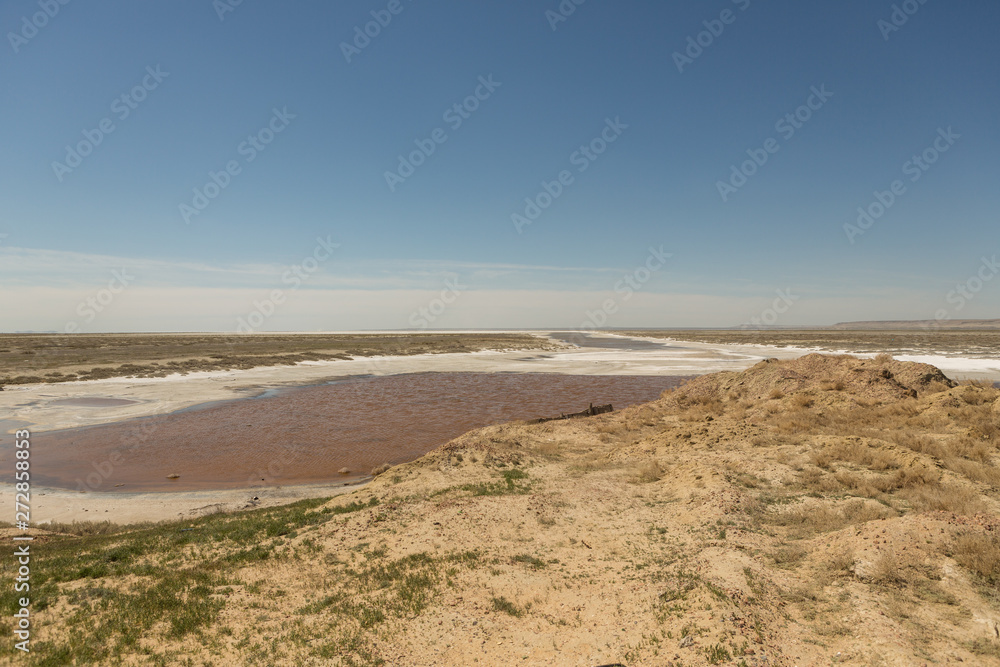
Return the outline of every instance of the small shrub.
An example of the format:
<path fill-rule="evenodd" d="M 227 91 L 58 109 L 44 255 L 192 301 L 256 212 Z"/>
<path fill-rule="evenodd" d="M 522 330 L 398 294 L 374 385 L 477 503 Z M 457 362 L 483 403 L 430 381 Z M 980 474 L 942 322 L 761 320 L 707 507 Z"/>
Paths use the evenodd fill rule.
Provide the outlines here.
<path fill-rule="evenodd" d="M 917 511 L 933 511 L 937 510 L 948 511 L 961 515 L 971 516 L 989 510 L 978 493 L 968 488 L 954 485 L 929 485 L 905 490 L 901 493 Z"/>
<path fill-rule="evenodd" d="M 943 382 L 935 380 L 927 384 L 923 391 L 927 394 L 934 394 L 949 390 L 950 389 L 949 385 Z"/>
<path fill-rule="evenodd" d="M 502 612 L 514 617 L 520 617 L 524 612 L 516 606 L 516 605 L 502 596 L 492 598 L 492 607 L 494 611 Z"/>
<path fill-rule="evenodd" d="M 891 586 L 902 585 L 906 583 L 907 579 L 896 555 L 893 551 L 889 550 L 880 552 L 873 562 L 868 572 L 868 578 L 874 583 L 884 586 Z"/>
<path fill-rule="evenodd" d="M 1000 586 L 1000 538 L 973 532 L 967 532 L 958 536 L 953 544 L 952 556 L 959 564 L 976 574 L 985 583 L 992 586 Z"/>
<path fill-rule="evenodd" d="M 645 483 L 650 483 L 658 481 L 662 478 L 664 471 L 657 461 L 652 460 L 641 465 L 636 469 L 633 481 L 640 484 Z"/>
<path fill-rule="evenodd" d="M 522 563 L 530 566 L 534 569 L 541 569 L 547 564 L 542 560 L 528 554 L 521 554 L 511 558 L 512 564 L 517 563 Z"/>
<path fill-rule="evenodd" d="M 813 397 L 807 394 L 796 394 L 792 399 L 792 404 L 797 407 L 802 408 L 806 408 L 811 407 L 814 403 Z"/>
<path fill-rule="evenodd" d="M 719 643 L 714 645 L 710 646 L 705 649 L 706 657 L 709 663 L 713 665 L 722 663 L 733 659 L 728 649 L 723 644 Z"/>

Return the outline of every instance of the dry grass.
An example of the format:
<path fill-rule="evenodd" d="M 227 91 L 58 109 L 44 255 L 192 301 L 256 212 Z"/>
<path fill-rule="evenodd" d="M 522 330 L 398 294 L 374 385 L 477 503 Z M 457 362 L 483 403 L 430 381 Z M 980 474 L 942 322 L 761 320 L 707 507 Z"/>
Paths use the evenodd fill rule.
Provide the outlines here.
<path fill-rule="evenodd" d="M 925 395 L 930 395 L 946 391 L 950 388 L 946 383 L 935 381 L 928 384 L 924 391 Z"/>
<path fill-rule="evenodd" d="M 893 516 L 894 512 L 889 508 L 874 502 L 856 499 L 837 506 L 828 502 L 816 502 L 800 503 L 788 509 L 775 511 L 757 510 L 757 516 L 767 523 L 792 529 L 794 537 L 807 537 L 817 534 L 835 531 L 851 525 L 857 525 Z"/>
<path fill-rule="evenodd" d="M 855 441 L 844 440 L 813 451 L 810 455 L 813 464 L 825 469 L 830 468 L 834 462 L 838 461 L 850 463 L 866 467 L 872 470 L 881 471 L 900 468 L 902 464 L 901 459 L 894 453 L 886 449 Z"/>
<path fill-rule="evenodd" d="M 951 554 L 955 561 L 975 574 L 986 584 L 995 587 L 1000 585 L 1000 538 L 970 531 L 963 533 L 956 537 Z"/>
<path fill-rule="evenodd" d="M 804 393 L 798 393 L 793 396 L 791 400 L 792 405 L 798 408 L 810 408 L 814 403 L 814 399 L 810 394 Z"/>
<path fill-rule="evenodd" d="M 977 462 L 959 458 L 949 458 L 944 460 L 944 464 L 946 468 L 961 475 L 974 482 L 980 482 L 995 487 L 1000 487 L 1000 469 L 992 465 Z"/>
<path fill-rule="evenodd" d="M 915 511 L 944 511 L 969 516 L 990 510 L 983 499 L 975 490 L 968 487 L 955 484 L 929 485 L 908 489 L 901 494 L 912 506 Z"/>
<path fill-rule="evenodd" d="M 898 556 L 894 550 L 889 549 L 879 553 L 873 561 L 867 573 L 867 578 L 875 584 L 883 586 L 898 586 L 906 584 L 909 580 L 905 573 Z"/>
<path fill-rule="evenodd" d="M 853 573 L 855 565 L 856 559 L 854 550 L 848 547 L 843 547 L 836 550 L 830 554 L 825 563 L 826 571 L 835 576 L 840 576 Z"/>
<path fill-rule="evenodd" d="M 537 454 L 547 460 L 557 460 L 562 458 L 560 443 L 553 440 L 547 440 L 535 445 L 534 450 Z"/>
<path fill-rule="evenodd" d="M 637 466 L 634 471 L 631 481 L 638 484 L 650 483 L 659 481 L 664 475 L 665 471 L 658 461 L 654 460 L 650 460 Z"/>

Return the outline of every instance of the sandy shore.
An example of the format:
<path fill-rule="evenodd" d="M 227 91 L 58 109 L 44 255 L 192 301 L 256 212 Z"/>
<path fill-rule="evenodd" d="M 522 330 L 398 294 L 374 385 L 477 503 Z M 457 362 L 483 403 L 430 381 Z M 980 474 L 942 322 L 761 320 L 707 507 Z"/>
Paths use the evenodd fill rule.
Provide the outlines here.
<path fill-rule="evenodd" d="M 149 493 L 83 493 L 76 491 L 43 487 L 33 487 L 31 495 L 31 526 L 42 527 L 48 522 L 103 521 L 125 524 L 147 521 L 160 521 L 192 518 L 222 511 L 226 512 L 279 505 L 307 498 L 329 497 L 353 491 L 365 485 L 368 478 L 355 482 L 286 486 L 275 486 L 245 489 L 181 492 Z M 14 507 L 14 488 L 10 485 L 0 485 L 0 502 L 6 507 Z"/>

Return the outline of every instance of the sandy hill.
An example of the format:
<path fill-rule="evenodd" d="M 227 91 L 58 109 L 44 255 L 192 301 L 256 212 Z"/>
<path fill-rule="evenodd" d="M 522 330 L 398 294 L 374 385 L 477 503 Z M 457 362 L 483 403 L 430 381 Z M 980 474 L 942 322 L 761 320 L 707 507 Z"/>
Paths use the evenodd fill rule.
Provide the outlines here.
<path fill-rule="evenodd" d="M 1000 390 L 975 384 L 956 385 L 931 366 L 878 359 L 809 355 L 792 361 L 765 361 L 744 372 L 703 376 L 651 403 L 596 417 L 536 424 L 509 423 L 472 431 L 416 461 L 390 469 L 353 494 L 326 501 L 114 532 L 100 526 L 77 527 L 83 537 L 49 533 L 36 542 L 33 574 L 44 606 L 35 610 L 37 665 L 50 654 L 62 662 L 143 664 L 352 665 L 735 665 L 739 666 L 1000 664 L 1000 451 Z M 14 611 L 7 593 L 4 617 Z"/>

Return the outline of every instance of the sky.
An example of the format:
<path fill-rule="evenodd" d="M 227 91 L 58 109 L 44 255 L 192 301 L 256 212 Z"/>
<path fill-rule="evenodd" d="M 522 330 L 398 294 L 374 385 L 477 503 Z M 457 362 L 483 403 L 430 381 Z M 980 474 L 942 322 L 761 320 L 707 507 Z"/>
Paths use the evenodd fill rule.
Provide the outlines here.
<path fill-rule="evenodd" d="M 1000 113 L 1000 5 L 992 0 L 691 1 L 469 0 L 130 1 L 10 0 L 0 5 L 0 134 L 0 331 L 327 331 L 403 329 L 795 326 L 864 320 L 987 318 L 997 316 Z"/>

